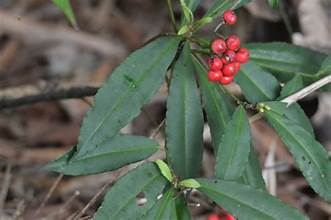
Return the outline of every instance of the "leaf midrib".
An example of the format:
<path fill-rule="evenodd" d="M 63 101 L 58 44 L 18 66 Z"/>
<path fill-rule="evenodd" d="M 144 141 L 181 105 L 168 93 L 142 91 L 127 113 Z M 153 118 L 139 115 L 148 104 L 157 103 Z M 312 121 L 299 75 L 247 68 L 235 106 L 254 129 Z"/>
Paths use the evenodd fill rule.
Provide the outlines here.
<path fill-rule="evenodd" d="M 151 150 L 155 150 L 159 149 L 159 145 L 154 145 L 156 146 L 148 146 L 150 147 L 141 146 L 130 148 L 123 150 L 112 151 L 110 152 L 100 153 L 92 155 L 88 154 L 90 155 L 87 157 L 83 157 L 79 158 L 76 160 L 72 160 L 67 164 L 70 165 L 72 161 L 73 162 L 78 162 L 86 160 L 92 160 L 100 157 L 109 156 L 113 154 L 130 153 L 132 153 L 138 151 Z"/>

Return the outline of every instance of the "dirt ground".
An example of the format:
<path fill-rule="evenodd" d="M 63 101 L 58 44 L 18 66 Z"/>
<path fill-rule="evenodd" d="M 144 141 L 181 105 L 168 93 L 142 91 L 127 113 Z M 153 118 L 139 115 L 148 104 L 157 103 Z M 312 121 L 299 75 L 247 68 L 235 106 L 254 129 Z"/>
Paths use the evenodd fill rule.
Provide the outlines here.
<path fill-rule="evenodd" d="M 73 219 L 79 214 L 83 220 L 91 217 L 102 200 L 104 189 L 118 176 L 120 172 L 109 172 L 103 174 L 79 177 L 70 177 L 41 171 L 41 167 L 65 152 L 76 144 L 80 125 L 83 117 L 93 101 L 92 97 L 35 103 L 31 104 L 22 102 L 6 103 L 3 100 L 20 98 L 39 93 L 50 93 L 55 89 L 81 88 L 89 87 L 88 94 L 93 94 L 116 66 L 132 51 L 154 36 L 172 31 L 165 1 L 145 0 L 98 0 L 72 1 L 80 31 L 73 29 L 60 11 L 48 0 L 0 0 L 0 220 L 19 219 L 29 220 L 40 219 Z M 270 9 L 264 0 L 256 0 L 238 11 L 240 22 L 234 27 L 224 29 L 224 35 L 235 33 L 247 42 L 287 41 L 331 54 L 331 3 L 327 0 L 286 0 L 280 12 Z M 269 191 L 284 201 L 301 210 L 314 220 L 324 220 L 331 219 L 331 206 L 316 195 L 293 164 L 293 160 L 271 128 L 264 121 L 260 120 L 253 124 L 254 140 L 268 185 Z M 309 96 L 300 103 L 311 119 L 317 138 L 331 152 L 331 93 L 319 93 Z M 145 106 L 141 115 L 125 128 L 126 132 L 149 136 L 165 116 L 166 89 L 162 88 L 152 102 Z M 197 193 L 192 199 L 191 212 L 195 219 L 205 219 L 208 214 L 220 209 Z M 208 176 L 212 175 L 214 162 L 211 154 L 210 137 L 206 127 L 203 175 Z M 213 1 L 203 0 L 196 13 L 197 17 L 203 15 Z M 217 21 L 203 29 L 201 35 L 212 38 Z M 175 5 L 176 17 L 180 16 L 179 6 Z M 162 131 L 157 137 L 159 141 L 164 142 Z"/>

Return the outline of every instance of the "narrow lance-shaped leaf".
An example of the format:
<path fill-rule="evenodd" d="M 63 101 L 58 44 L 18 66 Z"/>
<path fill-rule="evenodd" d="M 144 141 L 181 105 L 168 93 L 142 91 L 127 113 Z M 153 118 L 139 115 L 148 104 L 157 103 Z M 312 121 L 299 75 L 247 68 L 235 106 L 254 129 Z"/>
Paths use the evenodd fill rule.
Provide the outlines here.
<path fill-rule="evenodd" d="M 142 220 L 179 220 L 177 217 L 176 203 L 175 202 L 176 198 L 174 189 L 170 188 L 162 197 L 145 215 L 140 218 Z"/>
<path fill-rule="evenodd" d="M 285 84 L 283 88 L 281 90 L 281 94 L 279 98 L 277 99 L 279 100 L 283 99 L 293 94 L 304 87 L 305 87 L 305 84 L 302 77 L 298 75 L 299 76 L 296 76 Z"/>
<path fill-rule="evenodd" d="M 291 79 L 296 76 L 301 76 L 305 81 L 313 79 L 314 75 L 317 73 L 326 57 L 326 55 L 309 49 L 294 45 L 285 43 L 276 42 L 272 43 L 253 43 L 245 45 L 249 50 L 251 60 L 255 62 L 262 67 L 267 70 L 273 73 L 280 81 L 285 82 Z"/>
<path fill-rule="evenodd" d="M 129 219 L 138 219 L 146 213 L 157 201 L 157 199 L 163 191 L 168 182 L 162 175 L 157 167 L 154 163 L 149 163 L 140 166 L 119 179 L 110 189 L 105 196 L 104 200 L 94 216 L 93 220 L 106 220 Z M 141 204 L 139 200 L 143 201 Z"/>
<path fill-rule="evenodd" d="M 308 218 L 306 217 L 297 210 L 280 201 L 276 198 L 261 190 L 257 190 L 250 186 L 241 184 L 234 182 L 215 179 L 197 179 L 201 186 L 198 190 L 207 195 L 211 199 L 226 210 L 233 214 L 236 219 L 245 220 L 308 220 Z"/>
<path fill-rule="evenodd" d="M 58 6 L 63 12 L 72 25 L 76 28 L 77 28 L 77 24 L 74 13 L 73 12 L 71 5 L 70 0 L 52 0 L 54 4 Z"/>
<path fill-rule="evenodd" d="M 202 141 L 203 125 L 204 123 L 202 109 L 197 87 L 195 80 L 194 69 L 192 61 L 190 48 L 188 43 L 186 43 L 180 56 L 175 65 L 172 76 L 167 103 L 166 126 L 166 140 L 167 154 L 170 164 L 177 175 L 182 178 L 195 177 L 197 176 L 201 167 L 202 153 Z"/>
<path fill-rule="evenodd" d="M 257 189 L 266 190 L 266 186 L 262 175 L 262 172 L 258 156 L 256 151 L 252 145 L 251 146 L 248 162 L 245 168 L 242 178 L 241 177 L 242 182 L 253 187 Z"/>
<path fill-rule="evenodd" d="M 297 124 L 278 114 L 272 111 L 267 111 L 264 115 L 268 121 L 280 136 L 282 140 L 293 156 L 296 163 L 310 185 L 319 195 L 329 201 L 331 201 L 331 184 L 330 162 L 327 151 L 325 149 L 320 143 L 316 141 L 312 135 L 306 130 Z"/>
<path fill-rule="evenodd" d="M 196 10 L 200 2 L 200 0 L 184 0 L 184 1 L 189 9 L 193 12 Z"/>
<path fill-rule="evenodd" d="M 207 77 L 207 73 L 204 67 L 196 60 L 194 60 L 194 64 L 198 78 L 203 101 L 204 108 L 206 112 L 207 116 L 208 123 L 210 127 L 212 139 L 212 144 L 216 153 L 222 136 L 224 132 L 227 127 L 227 124 L 231 117 L 233 111 L 233 107 L 230 102 L 229 98 L 221 89 L 220 85 L 210 82 Z"/>
<path fill-rule="evenodd" d="M 301 108 L 299 104 L 295 103 L 289 106 L 285 103 L 275 101 L 273 102 L 265 102 L 265 104 L 269 106 L 273 112 L 277 113 L 277 114 L 285 116 L 287 119 L 297 124 L 302 127 L 307 131 L 313 136 L 314 136 L 314 131 L 309 119 L 306 115 L 302 108 Z"/>
<path fill-rule="evenodd" d="M 84 119 L 80 133 L 78 147 L 78 156 L 82 156 L 94 149 L 102 142 L 118 133 L 120 129 L 126 125 L 139 114 L 141 108 L 153 95 L 158 89 L 163 81 L 168 68 L 176 53 L 180 38 L 172 37 L 163 37 L 155 40 L 133 53 L 114 71 L 110 77 L 102 86 L 96 95 L 94 107 L 89 111 Z"/>
<path fill-rule="evenodd" d="M 102 143 L 96 148 L 83 157 L 75 158 L 76 147 L 58 159 L 48 164 L 45 168 L 45 170 L 59 172 L 68 175 L 86 175 L 115 170 L 125 165 L 145 159 L 155 153 L 159 148 L 159 144 L 155 141 L 144 137 L 125 135 L 118 135 Z"/>
<path fill-rule="evenodd" d="M 221 179 L 228 180 L 236 180 L 242 176 L 244 170 L 247 164 L 250 150 L 251 139 L 250 128 L 247 116 L 244 108 L 240 105 L 233 115 L 232 120 L 228 124 L 227 128 L 223 137 L 222 137 L 220 145 L 218 149 L 216 161 L 216 167 L 215 176 Z"/>
<path fill-rule="evenodd" d="M 240 85 L 241 90 L 249 102 L 254 103 L 273 100 L 279 96 L 280 88 L 279 82 L 277 80 L 273 75 L 259 67 L 254 62 L 250 61 L 242 66 L 235 78 L 236 82 Z"/>

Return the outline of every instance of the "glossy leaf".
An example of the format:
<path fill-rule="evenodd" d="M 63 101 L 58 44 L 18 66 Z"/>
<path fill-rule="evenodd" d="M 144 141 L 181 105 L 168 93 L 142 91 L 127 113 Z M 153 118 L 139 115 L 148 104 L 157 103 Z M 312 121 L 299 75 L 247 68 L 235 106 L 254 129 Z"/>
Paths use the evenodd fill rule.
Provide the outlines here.
<path fill-rule="evenodd" d="M 296 123 L 297 124 L 302 127 L 307 131 L 313 136 L 314 136 L 314 131 L 309 119 L 306 115 L 304 111 L 302 109 L 299 104 L 295 103 L 288 107 L 286 103 L 278 102 L 274 101 L 276 102 L 268 102 L 264 103 L 267 104 L 270 108 L 271 106 L 271 111 L 284 116 L 289 120 Z"/>
<path fill-rule="evenodd" d="M 202 158 L 202 144 L 203 126 L 204 124 L 200 98 L 195 80 L 194 69 L 191 56 L 191 52 L 188 44 L 185 44 L 183 50 L 174 67 L 167 102 L 166 125 L 166 142 L 167 154 L 169 162 L 177 176 L 183 178 L 196 177 L 200 171 Z"/>
<path fill-rule="evenodd" d="M 176 53 L 180 38 L 170 37 L 163 37 L 155 40 L 130 55 L 111 75 L 105 82 L 99 90 L 96 96 L 93 108 L 89 111 L 84 119 L 80 133 L 78 147 L 78 155 L 82 156 L 98 147 L 98 145 L 107 139 L 117 134 L 121 128 L 125 126 L 139 114 L 141 108 L 154 94 L 158 89 L 163 81 L 168 68 Z"/>
<path fill-rule="evenodd" d="M 158 196 L 162 193 L 168 181 L 163 177 L 158 168 L 154 163 L 149 163 L 140 166 L 119 179 L 109 190 L 105 196 L 104 200 L 94 216 L 93 220 L 106 220 L 129 219 L 138 219 L 146 213 L 157 201 Z M 139 205 L 138 200 L 142 196 L 145 200 L 147 202 Z"/>
<path fill-rule="evenodd" d="M 175 200 L 176 200 L 175 196 L 175 192 L 174 189 L 169 189 L 155 205 L 148 211 L 146 215 L 141 218 L 143 220 L 174 220 L 178 219 L 179 220 L 177 217 L 177 213 Z"/>
<path fill-rule="evenodd" d="M 324 61 L 322 64 L 321 68 L 320 69 L 317 74 L 318 79 L 331 74 L 331 56 L 328 56 Z M 331 91 L 331 84 L 329 83 L 330 84 L 326 85 L 319 90 L 329 92 Z"/>
<path fill-rule="evenodd" d="M 216 153 L 222 136 L 227 128 L 227 123 L 230 121 L 233 110 L 233 107 L 230 102 L 229 98 L 223 91 L 220 86 L 220 85 L 210 82 L 207 77 L 207 73 L 204 67 L 196 60 L 194 60 L 194 64 L 198 78 L 199 82 L 200 90 L 202 94 L 203 103 L 207 116 L 208 123 L 210 127 L 212 139 L 212 143 Z"/>
<path fill-rule="evenodd" d="M 88 154 L 86 156 L 77 158 L 75 156 L 76 148 L 74 148 L 58 159 L 48 164 L 45 168 L 45 170 L 54 171 L 68 175 L 82 175 L 93 174 L 102 172 L 115 170 L 125 165 L 145 159 L 155 153 L 159 148 L 159 144 L 153 140 L 143 137 L 123 135 L 113 137 L 109 140 L 104 142 Z"/>
<path fill-rule="evenodd" d="M 187 179 L 183 180 L 179 182 L 179 186 L 183 187 L 192 188 L 199 188 L 200 186 L 200 184 L 194 179 Z"/>
<path fill-rule="evenodd" d="M 274 100 L 279 96 L 280 88 L 279 82 L 277 80 L 273 75 L 266 71 L 261 68 L 253 62 L 250 61 L 242 66 L 235 78 L 236 82 L 240 85 L 241 90 L 249 102 L 254 103 L 265 101 Z"/>
<path fill-rule="evenodd" d="M 305 87 L 305 84 L 301 76 L 297 75 L 299 76 L 296 76 L 285 84 L 283 88 L 281 90 L 281 94 L 279 98 L 277 99 L 279 100 L 283 99 L 293 94 L 301 89 Z"/>
<path fill-rule="evenodd" d="M 193 14 L 191 10 L 187 5 L 185 0 L 180 0 L 180 2 L 182 9 L 183 14 L 185 19 L 187 23 L 191 23 L 193 20 L 194 19 Z"/>
<path fill-rule="evenodd" d="M 233 10 L 238 8 L 250 2 L 252 0 L 215 0 L 213 5 L 212 5 L 204 16 L 205 17 L 210 17 L 215 18 L 218 16 L 222 16 L 223 12 L 228 9 L 232 9 Z"/>
<path fill-rule="evenodd" d="M 235 180 L 239 179 L 242 175 L 247 164 L 250 150 L 251 139 L 250 128 L 247 116 L 244 109 L 241 105 L 235 112 L 225 131 L 224 135 L 221 140 L 220 145 L 218 149 L 216 161 L 216 166 L 215 177 L 226 180 Z"/>
<path fill-rule="evenodd" d="M 241 184 L 234 182 L 215 179 L 197 179 L 201 186 L 198 190 L 207 195 L 211 199 L 223 208 L 231 213 L 236 219 L 245 220 L 308 220 L 308 218 L 306 217 L 297 210 L 280 201 L 276 198 L 261 190 L 257 190 L 250 186 Z"/>
<path fill-rule="evenodd" d="M 251 146 L 248 162 L 244 171 L 242 178 L 242 182 L 253 187 L 254 188 L 264 190 L 266 190 L 266 186 L 262 175 L 262 171 L 257 153 L 253 146 Z"/>
<path fill-rule="evenodd" d="M 67 18 L 74 27 L 77 27 L 77 23 L 71 5 L 70 0 L 53 0 L 51 1 L 61 9 Z"/>
<path fill-rule="evenodd" d="M 291 79 L 296 76 L 300 76 L 306 81 L 312 80 L 315 74 L 317 73 L 326 57 L 326 55 L 309 49 L 294 45 L 285 43 L 276 42 L 272 43 L 252 43 L 246 45 L 250 52 L 250 56 L 251 60 L 255 62 L 262 67 L 267 70 L 271 72 L 281 81 L 285 82 Z"/>
<path fill-rule="evenodd" d="M 312 188 L 322 197 L 331 202 L 331 181 L 330 162 L 327 151 L 325 149 L 320 143 L 316 141 L 312 135 L 306 130 L 302 127 L 286 118 L 272 111 L 267 111 L 264 116 L 276 131 L 282 140 L 293 156 L 296 163 L 299 168 Z"/>
<path fill-rule="evenodd" d="M 159 168 L 161 173 L 162 173 L 162 174 L 169 182 L 173 182 L 173 178 L 174 179 L 171 171 L 168 165 L 163 161 L 159 159 L 155 161 L 155 162 Z"/>

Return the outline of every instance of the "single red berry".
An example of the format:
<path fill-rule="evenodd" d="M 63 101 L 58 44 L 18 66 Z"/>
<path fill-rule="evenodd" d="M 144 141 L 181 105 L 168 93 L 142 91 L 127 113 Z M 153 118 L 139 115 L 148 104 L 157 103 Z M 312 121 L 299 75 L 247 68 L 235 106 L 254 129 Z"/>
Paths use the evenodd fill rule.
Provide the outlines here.
<path fill-rule="evenodd" d="M 220 217 L 216 214 L 210 214 L 209 216 L 208 214 L 207 220 L 220 220 Z"/>
<path fill-rule="evenodd" d="M 218 57 L 214 57 L 210 63 L 209 64 L 210 70 L 215 71 L 220 71 L 223 65 L 222 60 Z"/>
<path fill-rule="evenodd" d="M 237 72 L 237 65 L 234 62 L 224 65 L 222 69 L 224 77 L 225 76 L 230 76 L 228 77 L 232 76 L 231 77 L 235 75 Z"/>
<path fill-rule="evenodd" d="M 228 10 L 224 12 L 223 17 L 224 21 L 228 24 L 232 25 L 236 24 L 237 21 L 237 17 L 232 10 Z"/>
<path fill-rule="evenodd" d="M 221 71 L 212 71 L 212 70 L 208 72 L 208 77 L 210 81 L 218 81 L 222 78 L 223 74 Z"/>
<path fill-rule="evenodd" d="M 225 220 L 236 220 L 231 214 L 227 213 L 226 216 Z"/>
<path fill-rule="evenodd" d="M 220 55 L 226 51 L 226 42 L 222 39 L 218 38 L 220 39 L 217 39 L 213 40 L 212 45 L 211 43 L 211 48 L 214 53 Z"/>
<path fill-rule="evenodd" d="M 249 59 L 249 55 L 250 57 L 248 49 L 244 48 L 240 48 L 237 52 L 235 56 L 235 60 L 238 62 L 242 63 L 242 64 L 247 62 Z"/>
<path fill-rule="evenodd" d="M 240 69 L 240 63 L 238 62 L 234 62 L 234 64 L 236 68 L 236 72 L 238 72 Z"/>
<path fill-rule="evenodd" d="M 240 38 L 235 35 L 232 35 L 228 37 L 226 41 L 227 47 L 230 51 L 231 50 L 235 51 L 239 49 L 240 45 Z"/>
<path fill-rule="evenodd" d="M 234 61 L 234 59 L 236 55 L 236 53 L 232 50 L 227 50 L 224 54 L 222 58 L 222 60 L 223 64 L 227 64 Z"/>
<path fill-rule="evenodd" d="M 219 80 L 220 84 L 225 85 L 229 84 L 233 81 L 233 77 L 232 76 L 228 77 L 229 76 L 224 76 Z"/>

